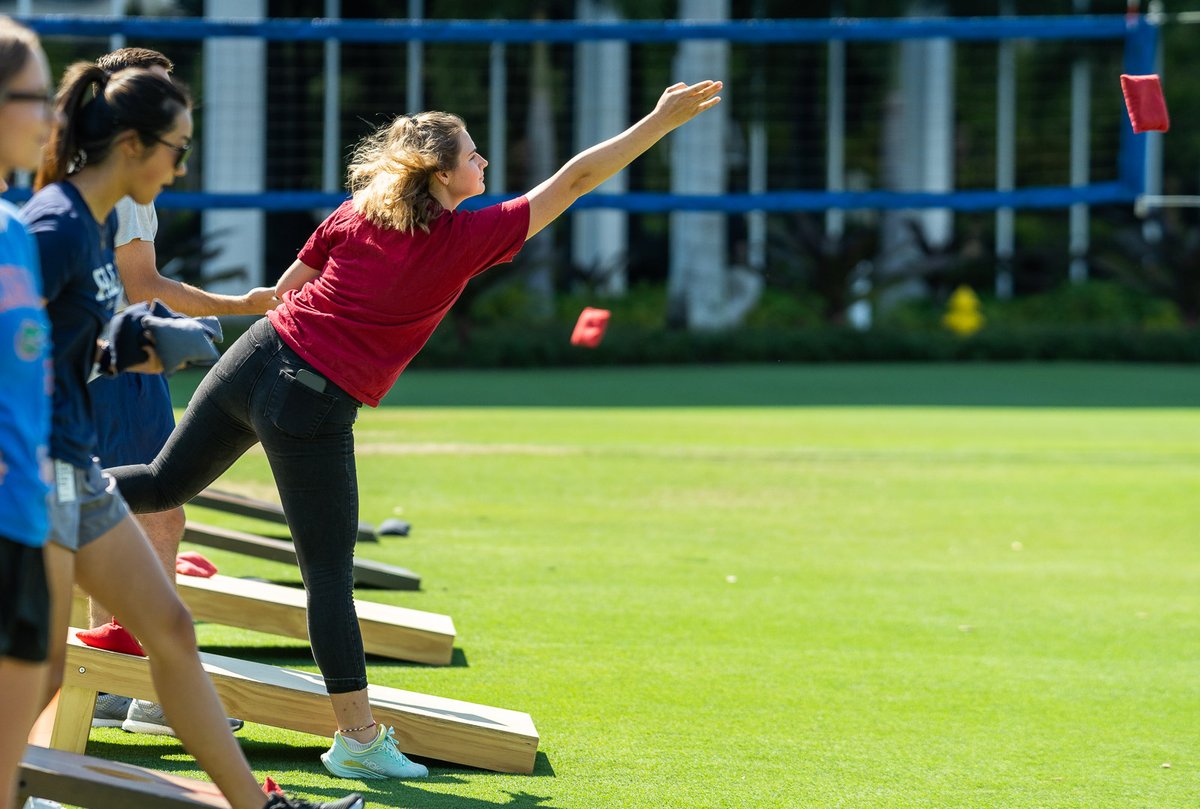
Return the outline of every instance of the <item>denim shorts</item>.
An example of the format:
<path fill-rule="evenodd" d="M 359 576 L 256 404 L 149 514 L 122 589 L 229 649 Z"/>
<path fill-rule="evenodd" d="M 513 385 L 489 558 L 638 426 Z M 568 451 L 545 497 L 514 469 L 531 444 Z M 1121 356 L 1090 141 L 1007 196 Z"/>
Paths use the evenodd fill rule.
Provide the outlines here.
<path fill-rule="evenodd" d="M 72 551 L 77 551 L 102 536 L 131 514 L 117 488 L 115 480 L 101 469 L 95 461 L 87 468 L 80 468 L 56 459 L 54 463 L 54 480 L 50 496 L 50 530 L 47 540 Z"/>

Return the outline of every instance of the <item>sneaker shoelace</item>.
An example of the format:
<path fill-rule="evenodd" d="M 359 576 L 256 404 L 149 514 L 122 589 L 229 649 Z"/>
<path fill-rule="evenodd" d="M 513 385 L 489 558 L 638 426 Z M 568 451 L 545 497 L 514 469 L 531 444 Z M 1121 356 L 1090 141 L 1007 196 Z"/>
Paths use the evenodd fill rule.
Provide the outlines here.
<path fill-rule="evenodd" d="M 398 749 L 394 734 L 394 727 L 388 726 L 386 735 L 383 739 L 383 748 L 390 759 L 401 764 L 406 764 L 410 763 L 408 758 Z"/>

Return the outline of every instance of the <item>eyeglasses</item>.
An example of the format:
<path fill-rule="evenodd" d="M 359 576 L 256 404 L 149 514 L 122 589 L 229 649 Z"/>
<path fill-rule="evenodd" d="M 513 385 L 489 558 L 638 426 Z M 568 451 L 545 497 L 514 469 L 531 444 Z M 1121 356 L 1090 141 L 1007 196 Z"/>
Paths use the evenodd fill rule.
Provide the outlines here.
<path fill-rule="evenodd" d="M 189 152 L 192 148 L 191 142 L 180 145 L 174 144 L 157 137 L 154 139 L 161 144 L 166 146 L 176 152 L 174 167 L 177 169 L 183 167 L 187 160 Z"/>
<path fill-rule="evenodd" d="M 0 104 L 6 103 L 11 101 L 16 102 L 37 102 L 42 104 L 48 108 L 53 106 L 55 99 L 52 92 L 9 92 L 5 93 L 0 93 Z"/>

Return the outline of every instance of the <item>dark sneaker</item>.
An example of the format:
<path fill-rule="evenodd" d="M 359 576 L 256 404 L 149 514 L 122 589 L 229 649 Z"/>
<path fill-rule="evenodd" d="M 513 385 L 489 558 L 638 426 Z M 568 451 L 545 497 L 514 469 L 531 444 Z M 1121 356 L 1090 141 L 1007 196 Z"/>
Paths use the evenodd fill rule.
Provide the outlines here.
<path fill-rule="evenodd" d="M 120 726 L 128 732 L 152 735 L 170 736 L 175 737 L 176 733 L 167 722 L 161 705 L 143 700 L 132 700 L 128 708 L 127 716 Z M 228 718 L 229 725 L 232 732 L 240 730 L 245 724 L 241 719 Z"/>
<path fill-rule="evenodd" d="M 121 727 L 127 716 L 131 700 L 130 698 L 112 694 L 102 693 L 97 696 L 93 718 L 91 724 L 92 728 L 109 727 Z"/>
<path fill-rule="evenodd" d="M 316 803 L 299 798 L 287 796 L 281 793 L 274 793 L 269 798 L 263 809 L 365 809 L 365 801 L 361 795 L 354 793 L 337 801 Z"/>

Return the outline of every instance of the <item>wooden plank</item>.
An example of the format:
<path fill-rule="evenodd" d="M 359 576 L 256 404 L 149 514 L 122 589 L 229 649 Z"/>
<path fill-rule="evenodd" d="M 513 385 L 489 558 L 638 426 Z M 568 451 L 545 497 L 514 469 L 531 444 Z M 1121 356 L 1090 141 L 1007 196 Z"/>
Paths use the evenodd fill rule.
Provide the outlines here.
<path fill-rule="evenodd" d="M 229 804 L 214 784 L 195 780 L 131 765 L 30 745 L 25 751 L 18 770 L 18 807 L 27 797 L 34 796 L 90 809 L 178 809 L 190 807 L 229 809 Z"/>
<path fill-rule="evenodd" d="M 180 595 L 196 619 L 307 640 L 306 594 L 302 589 L 217 575 L 210 578 L 178 576 L 176 581 Z M 387 657 L 436 665 L 450 664 L 456 629 L 450 616 L 355 599 L 355 606 L 366 652 Z"/>
<path fill-rule="evenodd" d="M 224 528 L 220 528 L 187 521 L 183 540 L 208 547 L 213 547 L 298 566 L 297 554 L 291 543 Z M 406 569 L 369 560 L 355 559 L 354 564 L 354 580 L 356 584 L 398 590 L 420 590 L 420 575 Z"/>
<path fill-rule="evenodd" d="M 539 739 L 531 717 L 526 713 L 374 685 L 368 691 L 373 713 L 380 724 L 394 727 L 399 747 L 409 754 L 501 772 L 532 773 Z M 227 714 L 249 721 L 329 737 L 338 728 L 320 675 L 281 668 L 201 652 L 202 663 L 212 679 Z M 90 648 L 77 641 L 72 630 L 68 639 L 63 694 L 70 688 L 117 693 L 141 699 L 157 701 L 147 659 Z M 61 708 L 56 723 L 69 721 Z"/>
<path fill-rule="evenodd" d="M 283 508 L 278 504 L 234 493 L 209 488 L 194 496 L 190 502 L 198 506 L 287 525 L 287 520 Z M 379 541 L 375 529 L 371 524 L 359 521 L 357 541 Z"/>

